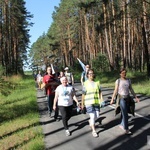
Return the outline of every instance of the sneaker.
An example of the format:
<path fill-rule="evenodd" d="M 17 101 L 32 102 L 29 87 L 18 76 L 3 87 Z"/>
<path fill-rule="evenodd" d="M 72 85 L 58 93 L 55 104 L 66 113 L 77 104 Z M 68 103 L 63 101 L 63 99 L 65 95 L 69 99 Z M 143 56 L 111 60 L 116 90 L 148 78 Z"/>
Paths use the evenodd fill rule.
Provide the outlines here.
<path fill-rule="evenodd" d="M 125 134 L 130 135 L 132 134 L 132 132 L 128 130 L 127 131 L 126 129 Z"/>
<path fill-rule="evenodd" d="M 66 136 L 70 136 L 70 131 L 69 130 L 65 130 L 65 132 Z"/>
<path fill-rule="evenodd" d="M 49 111 L 49 117 L 51 117 L 51 113 Z"/>
<path fill-rule="evenodd" d="M 49 116 L 51 119 L 52 115 L 49 111 Z"/>
<path fill-rule="evenodd" d="M 52 118 L 53 117 L 52 112 L 49 112 L 49 117 Z"/>
<path fill-rule="evenodd" d="M 93 137 L 97 138 L 98 136 L 98 135 L 95 131 L 93 132 L 92 133 Z"/>
<path fill-rule="evenodd" d="M 119 125 L 119 129 L 120 128 L 126 133 L 124 134 L 131 135 L 132 133 L 132 132 L 128 130 L 125 130 L 122 125 Z"/>

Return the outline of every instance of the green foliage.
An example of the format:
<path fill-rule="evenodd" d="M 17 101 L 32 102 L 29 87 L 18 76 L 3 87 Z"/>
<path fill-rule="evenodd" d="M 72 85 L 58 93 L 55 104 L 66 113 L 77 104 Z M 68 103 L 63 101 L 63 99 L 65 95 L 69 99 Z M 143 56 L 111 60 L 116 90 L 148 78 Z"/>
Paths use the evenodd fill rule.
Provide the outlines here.
<path fill-rule="evenodd" d="M 132 83 L 133 88 L 136 93 L 147 95 L 150 95 L 150 89 L 149 91 L 150 83 L 150 79 L 149 81 L 146 77 L 146 72 L 142 73 L 144 72 L 135 72 L 128 70 L 127 73 L 127 78 L 130 78 Z M 103 72 L 95 70 L 97 71 L 95 71 L 96 73 L 96 79 L 99 80 L 100 80 L 101 86 L 104 87 L 114 88 L 115 87 L 115 83 L 116 79 L 120 78 L 119 70 L 111 71 L 107 71 Z M 78 70 L 74 70 L 74 75 L 75 81 L 76 81 L 80 82 L 81 72 Z"/>
<path fill-rule="evenodd" d="M 1 16 L 1 21 L 0 19 L 1 27 L 0 33 L 3 38 L 1 38 L 1 66 L 2 64 L 5 68 L 5 74 L 8 75 L 16 74 L 18 73 L 23 74 L 23 64 L 26 63 L 27 63 L 27 50 L 29 42 L 30 35 L 29 34 L 29 26 L 33 24 L 29 22 L 28 22 L 33 16 L 28 12 L 25 6 L 25 1 L 23 0 L 19 1 L 9 0 L 7 2 L 3 0 L 2 0 L 0 4 Z"/>
<path fill-rule="evenodd" d="M 108 71 L 109 69 L 109 64 L 108 60 L 106 56 L 100 53 L 99 53 L 96 58 L 92 60 L 92 68 L 97 71 Z"/>

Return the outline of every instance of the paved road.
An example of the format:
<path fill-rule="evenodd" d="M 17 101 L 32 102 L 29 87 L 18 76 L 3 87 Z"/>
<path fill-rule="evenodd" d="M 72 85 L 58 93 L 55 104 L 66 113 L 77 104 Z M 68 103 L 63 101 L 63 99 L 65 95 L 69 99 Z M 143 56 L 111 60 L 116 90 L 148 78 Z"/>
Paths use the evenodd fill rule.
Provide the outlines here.
<path fill-rule="evenodd" d="M 149 114 L 150 106 L 150 97 L 142 96 L 143 95 L 138 95 L 141 101 L 140 103 L 136 103 L 136 113 L 135 117 L 130 116 L 129 121 L 129 127 L 133 134 L 131 135 L 125 135 L 122 131 L 118 126 L 120 120 L 120 116 L 114 117 L 114 105 L 109 105 L 101 109 L 100 118 L 96 125 L 96 130 L 99 135 L 99 138 L 94 138 L 91 133 L 91 131 L 88 125 L 88 120 L 89 118 L 87 114 L 82 114 L 74 115 L 69 121 L 69 129 L 71 132 L 71 136 L 67 137 L 66 138 L 61 119 L 59 122 L 55 122 L 54 119 L 49 117 L 47 113 L 47 102 L 44 95 L 42 90 L 38 90 L 37 95 L 37 100 L 39 108 L 40 116 L 40 122 L 42 126 L 43 130 L 45 146 L 45 150 L 150 150 L 150 112 Z M 105 100 L 110 100 L 114 89 L 104 88 L 102 89 Z M 81 88 L 80 84 L 76 83 L 75 87 L 77 94 L 79 100 L 81 100 Z M 102 122 L 102 125 L 99 125 L 99 121 Z"/>

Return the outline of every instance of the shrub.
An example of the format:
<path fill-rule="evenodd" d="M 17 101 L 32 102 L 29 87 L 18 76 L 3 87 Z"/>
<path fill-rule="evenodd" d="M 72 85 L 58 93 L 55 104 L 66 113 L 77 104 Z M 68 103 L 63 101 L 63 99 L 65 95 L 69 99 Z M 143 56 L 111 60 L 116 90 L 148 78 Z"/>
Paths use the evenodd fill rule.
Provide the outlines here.
<path fill-rule="evenodd" d="M 101 71 L 99 72 L 104 71 L 108 71 L 109 69 L 109 63 L 107 58 L 106 55 L 104 55 L 100 53 L 99 53 L 96 58 L 92 61 L 92 67 L 93 69 L 99 71 L 97 72 Z"/>

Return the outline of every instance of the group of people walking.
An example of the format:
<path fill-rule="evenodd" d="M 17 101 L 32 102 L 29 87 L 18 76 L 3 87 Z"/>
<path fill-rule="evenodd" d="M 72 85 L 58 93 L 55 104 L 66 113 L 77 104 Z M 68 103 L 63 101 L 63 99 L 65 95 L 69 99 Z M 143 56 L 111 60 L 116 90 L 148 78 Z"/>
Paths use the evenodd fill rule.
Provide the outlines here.
<path fill-rule="evenodd" d="M 69 68 L 67 66 L 64 70 L 64 72 L 60 72 L 60 74 L 57 78 L 52 74 L 52 70 L 50 66 L 47 69 L 47 73 L 43 78 L 43 82 L 44 86 L 42 86 L 46 89 L 46 93 L 48 102 L 48 108 L 50 116 L 51 116 L 53 109 L 55 113 L 54 118 L 57 122 L 58 118 L 59 110 L 60 112 L 62 117 L 62 121 L 65 131 L 66 136 L 70 136 L 71 134 L 69 130 L 68 122 L 72 115 L 73 105 L 73 101 L 75 101 L 76 105 L 77 106 L 81 108 L 81 110 L 82 110 L 86 109 L 86 113 L 90 116 L 88 122 L 90 127 L 92 131 L 92 136 L 94 137 L 98 137 L 98 135 L 95 128 L 95 121 L 99 118 L 100 112 L 100 105 L 103 101 L 102 90 L 101 91 L 100 81 L 95 78 L 96 77 L 95 73 L 93 69 L 91 69 L 89 65 L 85 65 L 85 70 L 81 75 L 82 95 L 81 104 L 78 100 L 76 96 L 75 90 L 73 86 L 74 82 L 73 74 L 68 72 Z M 135 98 L 136 102 L 140 102 L 136 95 L 133 89 L 131 84 L 131 80 L 126 78 L 126 72 L 127 72 L 124 68 L 120 70 L 120 78 L 116 80 L 115 85 L 115 87 L 110 104 L 113 104 L 117 94 L 116 109 L 117 113 L 121 112 L 121 123 L 119 126 L 124 132 L 126 134 L 131 134 L 128 127 L 128 118 L 129 108 L 133 108 L 130 112 L 130 113 L 134 114 L 134 107 L 135 107 L 134 102 L 130 95 L 130 92 Z M 133 107 L 129 107 L 132 105 Z"/>

